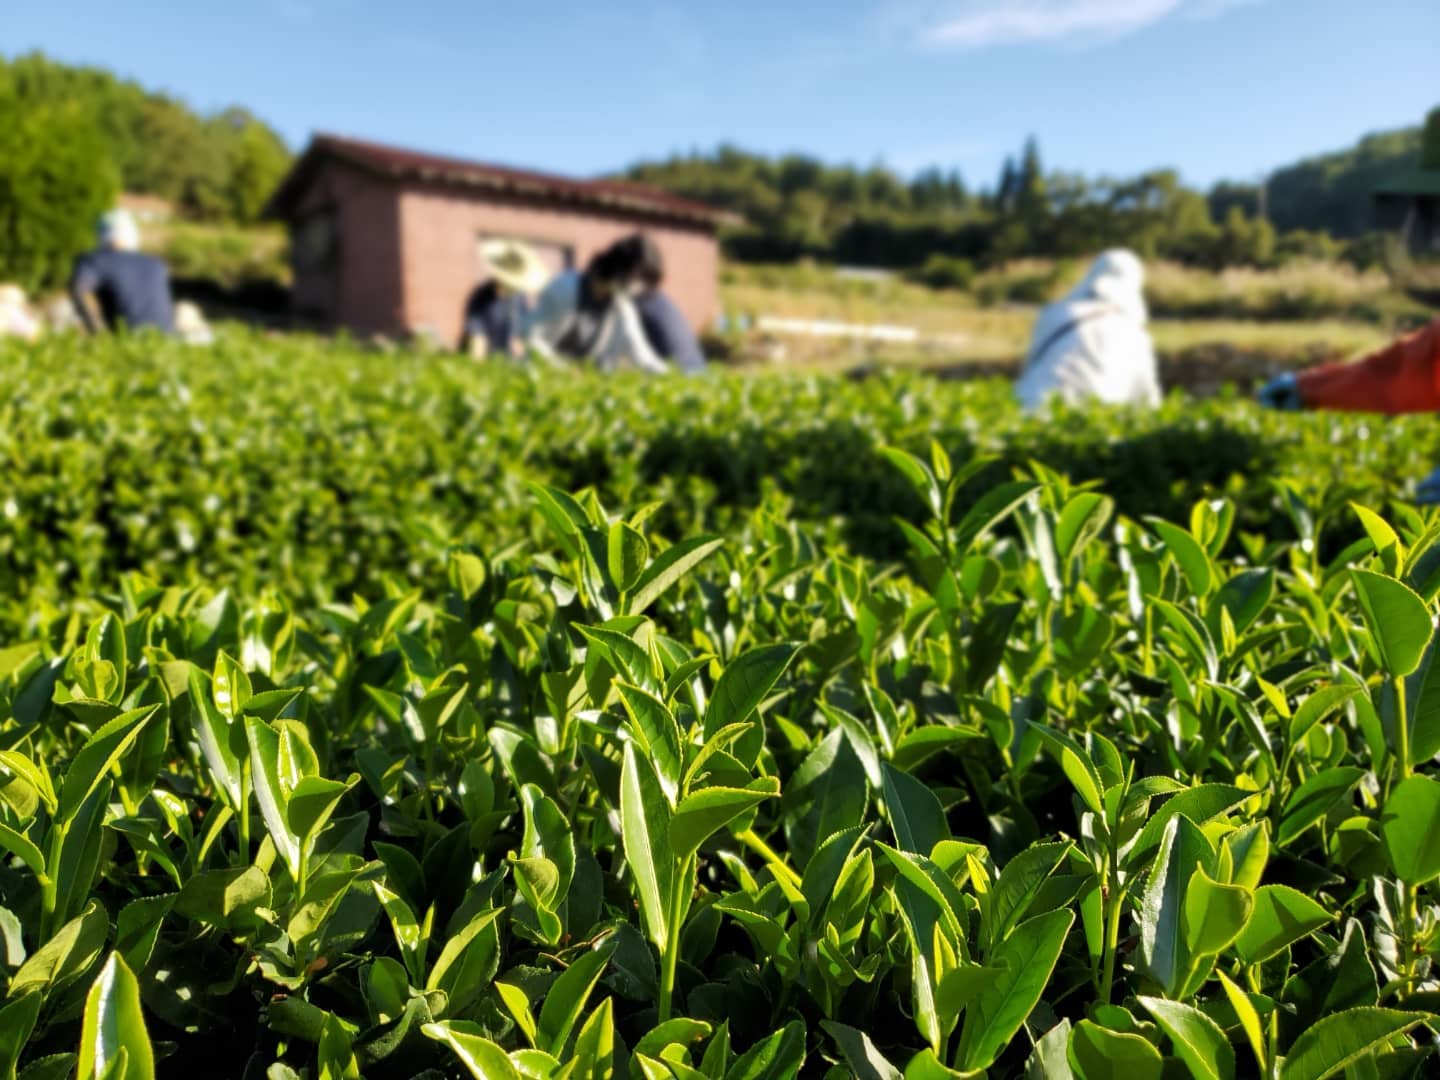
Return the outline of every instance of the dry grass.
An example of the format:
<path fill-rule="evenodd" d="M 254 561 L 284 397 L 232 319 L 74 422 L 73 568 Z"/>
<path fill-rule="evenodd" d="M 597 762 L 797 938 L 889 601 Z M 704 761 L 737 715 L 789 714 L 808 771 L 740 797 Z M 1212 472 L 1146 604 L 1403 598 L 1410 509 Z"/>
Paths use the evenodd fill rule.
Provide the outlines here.
<path fill-rule="evenodd" d="M 842 368 L 870 362 L 931 365 L 1017 361 L 1023 356 L 1038 305 L 1006 303 L 982 307 L 972 293 L 934 290 L 897 279 L 880 282 L 847 281 L 817 268 L 728 268 L 722 292 L 727 312 L 914 327 L 928 341 L 919 349 L 787 336 L 780 344 L 787 366 Z M 1379 346 L 1393 335 L 1390 320 L 1364 321 L 1336 317 L 1271 320 L 1237 317 L 1157 318 L 1151 326 L 1156 348 L 1163 356 L 1220 351 L 1253 355 L 1267 362 L 1300 363 L 1323 357 L 1351 357 Z M 1195 306 L 1219 296 L 1258 307 L 1298 295 L 1324 295 L 1344 303 L 1394 296 L 1382 274 L 1358 274 L 1337 265 L 1303 264 L 1272 272 L 1234 270 L 1215 275 L 1169 264 L 1154 264 L 1150 279 L 1157 308 Z M 1060 267 L 1044 260 L 1027 260 L 977 276 L 975 288 L 1052 277 L 1051 295 L 1062 295 L 1084 271 L 1083 263 Z"/>

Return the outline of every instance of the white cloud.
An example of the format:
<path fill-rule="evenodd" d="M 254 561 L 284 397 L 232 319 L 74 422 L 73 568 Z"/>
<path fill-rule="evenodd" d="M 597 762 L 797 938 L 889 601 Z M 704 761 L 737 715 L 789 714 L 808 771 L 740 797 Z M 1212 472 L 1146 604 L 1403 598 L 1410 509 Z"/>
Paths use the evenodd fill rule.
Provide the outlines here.
<path fill-rule="evenodd" d="M 1040 42 L 1091 44 L 1124 36 L 1166 19 L 1177 17 L 1208 18 L 1257 0 L 955 0 L 909 7 L 905 19 L 914 29 L 921 43 L 932 48 L 966 50 Z"/>

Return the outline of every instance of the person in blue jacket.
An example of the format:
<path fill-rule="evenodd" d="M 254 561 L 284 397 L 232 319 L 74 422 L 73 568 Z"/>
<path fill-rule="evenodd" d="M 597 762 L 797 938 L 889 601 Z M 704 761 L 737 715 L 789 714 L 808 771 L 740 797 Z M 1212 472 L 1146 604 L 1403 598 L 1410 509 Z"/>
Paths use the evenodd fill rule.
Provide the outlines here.
<path fill-rule="evenodd" d="M 168 270 L 163 260 L 140 252 L 140 233 L 133 216 L 121 208 L 103 215 L 98 226 L 98 247 L 77 260 L 70 282 L 70 293 L 82 323 L 89 333 L 151 327 L 167 334 L 174 333 L 174 310 Z"/>
<path fill-rule="evenodd" d="M 681 372 L 696 373 L 705 370 L 706 360 L 694 331 L 677 306 L 661 288 L 664 276 L 663 256 L 652 240 L 642 234 L 634 240 L 641 253 L 638 277 L 639 290 L 634 301 L 645 335 L 654 351 Z"/>

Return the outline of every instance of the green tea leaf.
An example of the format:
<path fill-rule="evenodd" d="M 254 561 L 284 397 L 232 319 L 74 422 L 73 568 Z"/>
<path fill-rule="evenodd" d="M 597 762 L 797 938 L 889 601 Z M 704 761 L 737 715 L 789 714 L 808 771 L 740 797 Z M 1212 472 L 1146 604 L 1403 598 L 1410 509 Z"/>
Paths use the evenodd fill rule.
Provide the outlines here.
<path fill-rule="evenodd" d="M 1434 632 L 1430 612 L 1424 601 L 1407 586 L 1397 580 L 1370 571 L 1352 570 L 1351 577 L 1367 626 L 1375 643 L 1381 665 L 1387 675 L 1396 677 L 1408 675 L 1417 668 Z"/>
<path fill-rule="evenodd" d="M 115 1080 L 153 1080 L 155 1073 L 154 1058 L 144 1019 L 137 980 L 118 953 L 112 952 L 99 974 L 86 999 L 81 1035 L 77 1072 L 80 1077 L 106 1077 Z M 116 1068 L 116 1062 L 123 1055 L 124 1065 Z"/>
<path fill-rule="evenodd" d="M 1326 1017 L 1304 1031 L 1296 1038 L 1279 1071 L 1280 1080 L 1322 1080 L 1335 1075 L 1380 1045 L 1420 1024 L 1435 1019 L 1431 1014 L 1370 1007 L 1352 1009 Z"/>
<path fill-rule="evenodd" d="M 852 1074 L 857 1080 L 902 1080 L 902 1073 L 882 1055 L 866 1033 L 835 1021 L 823 1020 L 820 1025 L 834 1039 Z"/>
<path fill-rule="evenodd" d="M 109 921 L 104 909 L 98 902 L 92 901 L 79 916 L 65 924 L 57 933 L 26 960 L 11 980 L 7 993 L 13 1000 L 32 990 L 38 990 L 47 996 L 65 987 L 88 971 L 98 959 L 105 945 L 109 930 Z"/>
<path fill-rule="evenodd" d="M 1188 947 L 1185 920 L 1189 885 L 1194 875 L 1213 859 L 1213 849 L 1202 831 L 1186 816 L 1171 816 L 1141 899 L 1138 917 L 1141 935 L 1140 956 L 1144 971 L 1169 994 L 1178 994 L 1190 969 L 1192 956 Z"/>
<path fill-rule="evenodd" d="M 1355 785 L 1365 774 L 1365 770 L 1354 766 L 1326 769 L 1309 778 L 1298 788 L 1294 790 L 1286 801 L 1282 815 L 1277 840 L 1280 846 L 1286 846 L 1326 815 Z"/>
<path fill-rule="evenodd" d="M 205 924 L 225 929 L 240 929 L 258 922 L 257 909 L 270 906 L 271 900 L 271 884 L 265 873 L 256 866 L 202 872 L 187 879 L 175 899 L 175 909 L 178 914 Z"/>
<path fill-rule="evenodd" d="M 986 1069 L 997 1059 L 1037 1004 L 1049 980 L 1074 919 L 1074 914 L 1066 909 L 1040 915 L 1020 924 L 987 959 L 987 965 L 994 973 L 993 979 L 966 1013 L 960 1044 L 961 1065 L 965 1069 Z"/>
<path fill-rule="evenodd" d="M 1148 1041 L 1138 1034 L 1115 1032 L 1087 1020 L 1082 1020 L 1075 1027 L 1070 1040 L 1068 1060 L 1077 1080 L 1161 1080 L 1164 1062 L 1160 1052 Z"/>
<path fill-rule="evenodd" d="M 1256 1058 L 1257 1064 L 1262 1074 L 1267 1074 L 1267 1049 L 1265 1035 L 1260 1016 L 1249 996 L 1244 993 L 1223 971 L 1217 971 L 1216 974 L 1224 990 L 1227 999 L 1236 1015 Z"/>
<path fill-rule="evenodd" d="M 908 774 L 897 770 L 887 762 L 882 764 L 883 790 L 887 812 L 898 847 L 902 850 L 928 856 L 936 844 L 950 836 L 943 809 L 932 790 Z"/>
<path fill-rule="evenodd" d="M 742 654 L 727 665 L 716 684 L 704 713 L 703 734 L 707 740 L 723 727 L 749 721 L 799 651 L 799 645 L 783 643 L 754 648 Z M 759 754 L 763 739 L 756 724 L 753 736 L 742 736 L 735 744 L 735 754 L 746 765 L 752 764 Z"/>
<path fill-rule="evenodd" d="M 679 804 L 669 822 L 668 833 L 671 850 L 678 861 L 685 862 L 713 834 L 747 811 L 780 793 L 779 781 L 772 777 L 754 780 L 743 789 L 719 787 L 704 788 L 685 797 Z"/>
<path fill-rule="evenodd" d="M 59 797 L 57 816 L 61 823 L 71 822 L 79 809 L 118 761 L 131 747 L 139 736 L 143 727 L 159 710 L 158 704 L 123 713 L 105 724 L 90 737 L 67 769 Z"/>
<path fill-rule="evenodd" d="M 608 534 L 608 567 L 611 578 L 619 590 L 627 592 L 637 583 L 649 559 L 649 545 L 643 533 L 626 522 L 617 522 L 610 527 Z"/>
<path fill-rule="evenodd" d="M 1177 1056 L 1187 1065 L 1194 1080 L 1234 1080 L 1236 1064 L 1234 1051 L 1218 1024 L 1198 1008 L 1176 1001 L 1140 996 L 1138 1000 L 1153 1017 L 1172 1042 Z"/>
<path fill-rule="evenodd" d="M 1332 915 L 1314 900 L 1287 886 L 1265 885 L 1255 891 L 1254 909 L 1250 919 L 1236 941 L 1236 948 L 1243 962 L 1252 965 L 1265 961 L 1289 945 L 1304 938 L 1332 921 Z"/>
<path fill-rule="evenodd" d="M 1201 868 L 1197 868 L 1186 888 L 1183 917 L 1186 949 L 1192 957 L 1218 955 L 1237 938 L 1251 916 L 1254 905 L 1253 891 L 1248 887 L 1223 884 L 1214 880 Z"/>
<path fill-rule="evenodd" d="M 42 995 L 38 992 L 32 991 L 18 997 L 0 1010 L 0 1080 L 15 1080 L 19 1061 L 23 1050 L 33 1030 L 41 1009 Z"/>
<path fill-rule="evenodd" d="M 667 549 L 653 559 L 636 580 L 628 600 L 627 611 L 632 614 L 642 614 L 672 587 L 682 580 L 693 569 L 707 559 L 726 543 L 722 537 L 699 536 L 682 541 Z"/>
<path fill-rule="evenodd" d="M 1202 597 L 1208 594 L 1213 577 L 1213 571 L 1208 554 L 1189 532 L 1160 518 L 1148 518 L 1147 523 L 1160 537 L 1182 571 L 1193 594 Z"/>
<path fill-rule="evenodd" d="M 1381 818 L 1381 831 L 1387 853 L 1397 876 L 1409 885 L 1421 885 L 1440 876 L 1440 783 L 1426 776 L 1412 776 L 1395 786 L 1385 804 Z"/>
<path fill-rule="evenodd" d="M 622 681 L 615 684 L 643 751 L 650 760 L 672 806 L 678 798 L 683 766 L 680 729 L 669 708 L 658 697 Z"/>
<path fill-rule="evenodd" d="M 633 743 L 626 743 L 621 774 L 621 799 L 622 841 L 627 862 L 632 872 L 646 934 L 663 954 L 667 946 L 672 929 L 668 924 L 668 906 L 675 870 L 673 861 L 667 854 L 671 816 L 662 788 L 649 761 L 637 752 Z"/>
<path fill-rule="evenodd" d="M 569 966 L 551 986 L 545 997 L 538 1020 L 536 1035 L 538 1047 L 559 1058 L 563 1055 L 575 1024 L 584 1010 L 590 995 L 614 952 L 616 946 L 613 939 L 584 953 Z"/>

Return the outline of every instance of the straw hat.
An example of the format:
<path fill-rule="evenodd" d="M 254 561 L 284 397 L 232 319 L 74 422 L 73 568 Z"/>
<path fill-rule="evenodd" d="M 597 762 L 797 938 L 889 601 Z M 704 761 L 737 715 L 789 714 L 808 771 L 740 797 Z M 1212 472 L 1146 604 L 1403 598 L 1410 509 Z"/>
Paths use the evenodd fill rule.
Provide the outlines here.
<path fill-rule="evenodd" d="M 481 246 L 481 254 L 493 277 L 501 284 L 517 292 L 528 294 L 540 291 L 548 282 L 551 276 L 543 261 L 531 248 L 520 242 L 496 239 L 483 242 Z"/>

